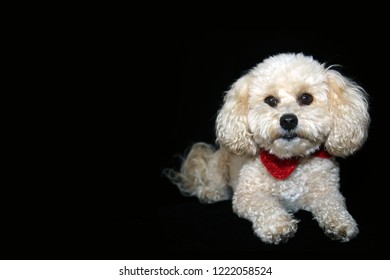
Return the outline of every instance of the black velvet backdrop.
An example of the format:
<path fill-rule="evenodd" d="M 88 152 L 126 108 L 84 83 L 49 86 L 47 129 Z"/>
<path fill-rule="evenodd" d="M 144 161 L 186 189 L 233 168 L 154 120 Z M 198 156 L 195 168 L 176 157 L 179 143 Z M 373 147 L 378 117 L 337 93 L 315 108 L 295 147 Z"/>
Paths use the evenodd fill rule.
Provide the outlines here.
<path fill-rule="evenodd" d="M 214 259 L 324 259 L 369 259 L 388 258 L 387 220 L 389 215 L 387 193 L 388 142 L 386 114 L 388 85 L 388 47 L 381 35 L 381 28 L 344 27 L 309 28 L 304 25 L 271 26 L 267 25 L 208 28 L 157 26 L 139 28 L 135 26 L 91 25 L 89 29 L 79 30 L 74 43 L 65 46 L 65 51 L 56 53 L 64 61 L 68 60 L 65 78 L 53 88 L 66 86 L 66 92 L 58 104 L 67 104 L 60 122 L 49 127 L 61 127 L 58 137 L 60 144 L 52 146 L 52 157 L 61 160 L 60 166 L 48 161 L 52 169 L 61 170 L 60 175 L 40 170 L 49 177 L 49 190 L 35 195 L 38 200 L 28 202 L 23 220 L 10 218 L 11 224 L 3 222 L 4 246 L 1 252 L 3 258 L 84 259 Z M 296 236 L 283 245 L 265 245 L 253 233 L 250 223 L 233 214 L 230 200 L 209 205 L 200 204 L 196 198 L 183 197 L 162 173 L 165 168 L 179 168 L 180 158 L 192 144 L 199 141 L 215 143 L 214 125 L 217 111 L 222 104 L 223 94 L 237 78 L 265 58 L 281 52 L 302 52 L 330 65 L 338 64 L 342 73 L 358 82 L 370 94 L 370 113 L 372 120 L 368 140 L 363 148 L 353 156 L 339 160 L 341 167 L 341 191 L 346 198 L 348 209 L 359 225 L 360 233 L 356 239 L 348 243 L 340 243 L 325 236 L 310 213 L 300 212 L 295 214 L 300 220 Z M 29 181 L 38 184 L 42 181 Z"/>

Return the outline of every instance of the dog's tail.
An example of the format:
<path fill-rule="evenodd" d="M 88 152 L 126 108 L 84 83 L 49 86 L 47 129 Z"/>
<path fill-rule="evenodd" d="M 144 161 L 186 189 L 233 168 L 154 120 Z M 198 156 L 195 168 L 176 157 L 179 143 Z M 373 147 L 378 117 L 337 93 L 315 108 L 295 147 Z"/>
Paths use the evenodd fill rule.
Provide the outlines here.
<path fill-rule="evenodd" d="M 179 189 L 184 196 L 197 196 L 202 203 L 211 203 L 231 199 L 232 193 L 228 185 L 228 168 L 229 156 L 227 152 L 221 149 L 215 150 L 215 148 L 208 144 L 200 142 L 193 145 L 188 154 L 183 161 L 180 172 L 170 169 L 165 170 L 164 173 Z"/>

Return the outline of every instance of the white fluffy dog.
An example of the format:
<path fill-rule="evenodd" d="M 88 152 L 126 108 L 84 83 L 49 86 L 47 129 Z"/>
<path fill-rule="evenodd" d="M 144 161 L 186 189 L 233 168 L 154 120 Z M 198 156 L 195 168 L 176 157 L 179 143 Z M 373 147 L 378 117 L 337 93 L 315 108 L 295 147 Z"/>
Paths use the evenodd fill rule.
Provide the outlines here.
<path fill-rule="evenodd" d="M 288 240 L 296 231 L 298 222 L 292 214 L 300 209 L 309 210 L 329 237 L 345 242 L 355 237 L 358 233 L 357 223 L 347 211 L 344 198 L 339 190 L 339 167 L 334 157 L 345 157 L 360 149 L 367 137 L 369 122 L 368 105 L 365 91 L 355 83 L 335 70 L 321 64 L 311 57 L 300 54 L 285 53 L 269 57 L 235 82 L 225 96 L 223 106 L 219 112 L 216 123 L 217 140 L 220 146 L 217 150 L 205 143 L 198 143 L 193 146 L 183 163 L 180 172 L 171 171 L 168 176 L 179 188 L 184 195 L 197 196 L 202 202 L 211 203 L 232 198 L 234 213 L 252 222 L 255 234 L 267 243 L 279 244 Z"/>

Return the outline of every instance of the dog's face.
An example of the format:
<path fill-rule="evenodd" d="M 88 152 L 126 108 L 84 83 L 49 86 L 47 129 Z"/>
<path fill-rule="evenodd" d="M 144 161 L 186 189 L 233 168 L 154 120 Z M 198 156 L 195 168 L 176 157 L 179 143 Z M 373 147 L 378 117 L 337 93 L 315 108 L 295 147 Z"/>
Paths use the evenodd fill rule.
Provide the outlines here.
<path fill-rule="evenodd" d="M 307 155 L 311 153 L 321 145 L 329 134 L 332 124 L 327 93 L 327 78 L 324 70 L 321 65 L 303 58 L 295 58 L 289 62 L 277 63 L 273 60 L 267 60 L 252 71 L 252 78 L 249 82 L 248 101 L 248 113 L 247 118 L 249 129 L 257 146 L 261 147 L 282 158 L 300 155 Z"/>
<path fill-rule="evenodd" d="M 347 156 L 359 148 L 366 138 L 369 119 L 365 92 L 355 84 L 334 70 L 329 70 L 312 58 L 299 54 L 281 54 L 265 60 L 236 82 L 226 96 L 224 105 L 220 111 L 217 120 L 217 130 L 218 140 L 224 147 L 239 155 L 244 154 L 255 155 L 259 148 L 265 149 L 281 158 L 308 155 L 316 150 L 322 145 L 332 154 L 338 156 Z"/>

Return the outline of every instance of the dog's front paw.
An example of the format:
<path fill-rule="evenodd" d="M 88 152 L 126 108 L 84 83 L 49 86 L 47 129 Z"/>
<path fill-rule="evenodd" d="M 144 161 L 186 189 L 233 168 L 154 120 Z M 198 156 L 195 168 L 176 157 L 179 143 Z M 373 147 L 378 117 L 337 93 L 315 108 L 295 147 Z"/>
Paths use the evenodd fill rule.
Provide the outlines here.
<path fill-rule="evenodd" d="M 293 237 L 297 230 L 297 226 L 298 220 L 293 219 L 290 215 L 284 215 L 274 218 L 276 219 L 267 219 L 267 221 L 262 220 L 258 220 L 253 223 L 253 228 L 256 235 L 261 238 L 263 242 L 271 244 L 278 244 L 287 242 L 289 238 Z"/>
<path fill-rule="evenodd" d="M 359 232 L 356 222 L 352 219 L 352 220 L 346 222 L 342 224 L 337 223 L 333 224 L 330 224 L 325 227 L 324 231 L 327 236 L 334 240 L 337 240 L 341 242 L 347 242 L 356 237 L 356 236 Z"/>

